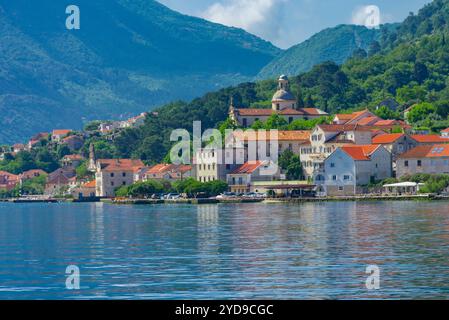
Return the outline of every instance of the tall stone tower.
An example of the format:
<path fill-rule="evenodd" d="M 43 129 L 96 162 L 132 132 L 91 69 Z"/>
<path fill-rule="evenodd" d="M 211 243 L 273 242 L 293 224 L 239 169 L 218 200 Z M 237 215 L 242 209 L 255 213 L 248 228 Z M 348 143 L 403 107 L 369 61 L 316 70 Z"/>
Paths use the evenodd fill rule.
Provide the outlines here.
<path fill-rule="evenodd" d="M 95 172 L 96 170 L 96 158 L 94 145 L 92 142 L 89 147 L 89 161 L 88 170 L 92 172 Z"/>

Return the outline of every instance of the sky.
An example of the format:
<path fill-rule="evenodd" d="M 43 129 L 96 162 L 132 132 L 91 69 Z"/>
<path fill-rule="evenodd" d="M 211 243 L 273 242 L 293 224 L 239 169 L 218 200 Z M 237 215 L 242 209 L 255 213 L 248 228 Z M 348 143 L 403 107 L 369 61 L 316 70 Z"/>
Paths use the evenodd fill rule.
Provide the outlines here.
<path fill-rule="evenodd" d="M 370 10 L 370 6 L 378 6 L 380 14 L 380 23 L 400 22 L 404 20 L 410 12 L 416 12 L 427 3 L 432 0 L 370 0 L 366 1 L 360 0 L 157 0 L 170 8 L 182 13 L 203 18 L 215 22 L 230 26 L 239 27 L 262 38 L 270 41 L 281 48 L 288 48 L 305 40 L 321 30 L 341 24 L 366 24 Z"/>

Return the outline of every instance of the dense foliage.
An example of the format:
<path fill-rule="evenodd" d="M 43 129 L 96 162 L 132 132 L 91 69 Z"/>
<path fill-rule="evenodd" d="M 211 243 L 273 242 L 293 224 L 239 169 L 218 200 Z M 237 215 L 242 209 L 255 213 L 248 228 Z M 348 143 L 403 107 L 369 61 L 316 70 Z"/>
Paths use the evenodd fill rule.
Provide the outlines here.
<path fill-rule="evenodd" d="M 435 131 L 449 126 L 449 40 L 449 0 L 436 0 L 420 11 L 418 15 L 411 15 L 397 28 L 384 28 L 377 44 L 370 45 L 367 52 L 361 49 L 354 53 L 353 57 L 340 66 L 333 62 L 327 62 L 317 65 L 310 71 L 291 78 L 291 89 L 297 98 L 301 107 L 316 107 L 331 113 L 346 112 L 368 108 L 374 111 L 379 104 L 387 99 L 395 99 L 400 105 L 399 110 L 389 110 L 382 108 L 376 111 L 381 118 L 402 118 L 401 111 L 413 105 L 409 120 L 417 128 L 426 128 Z M 118 155 L 123 156 L 139 157 L 156 163 L 163 159 L 171 145 L 170 134 L 173 129 L 181 128 L 192 131 L 192 121 L 201 120 L 203 129 L 217 127 L 227 119 L 230 97 L 234 98 L 234 105 L 241 107 L 269 107 L 271 98 L 276 88 L 276 80 L 266 80 L 254 83 L 247 83 L 208 94 L 189 103 L 183 102 L 172 103 L 157 110 L 159 116 L 150 116 L 142 128 L 126 131 L 114 142 Z M 292 129 L 302 129 L 310 127 L 301 121 L 296 121 L 289 126 L 280 119 L 271 118 L 267 123 L 255 123 L 254 128 L 274 127 Z"/>
<path fill-rule="evenodd" d="M 222 181 L 212 181 L 203 183 L 191 178 L 183 180 L 172 182 L 166 181 L 161 181 L 151 180 L 143 182 L 138 182 L 132 185 L 121 187 L 115 191 L 118 197 L 148 198 L 155 194 L 176 192 L 181 194 L 185 194 L 191 197 L 197 197 L 200 193 L 204 196 L 215 196 L 222 193 L 228 189 L 228 185 Z"/>

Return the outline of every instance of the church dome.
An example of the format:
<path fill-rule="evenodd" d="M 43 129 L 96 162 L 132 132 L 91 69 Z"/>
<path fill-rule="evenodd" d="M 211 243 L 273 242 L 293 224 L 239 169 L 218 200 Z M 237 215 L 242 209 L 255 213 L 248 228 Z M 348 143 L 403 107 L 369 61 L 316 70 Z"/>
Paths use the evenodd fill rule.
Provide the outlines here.
<path fill-rule="evenodd" d="M 285 75 L 281 75 L 279 78 L 280 82 L 282 80 L 288 81 L 288 77 Z"/>
<path fill-rule="evenodd" d="M 296 101 L 296 99 L 291 92 L 281 89 L 274 94 L 272 101 Z"/>

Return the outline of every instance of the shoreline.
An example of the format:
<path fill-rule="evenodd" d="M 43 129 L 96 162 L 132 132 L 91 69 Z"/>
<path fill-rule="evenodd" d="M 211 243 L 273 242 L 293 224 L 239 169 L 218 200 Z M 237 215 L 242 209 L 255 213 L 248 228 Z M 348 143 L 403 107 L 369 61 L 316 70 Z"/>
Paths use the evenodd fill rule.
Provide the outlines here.
<path fill-rule="evenodd" d="M 181 204 L 201 205 L 202 204 L 228 204 L 251 203 L 278 204 L 276 203 L 295 204 L 315 202 L 358 202 L 381 201 L 449 201 L 449 196 L 425 194 L 423 195 L 411 195 L 383 196 L 379 195 L 365 196 L 328 197 L 304 198 L 279 198 L 249 199 L 240 198 L 232 199 L 184 199 L 170 200 L 148 199 L 98 199 L 94 201 L 77 201 L 73 199 L 59 199 L 55 198 L 47 199 L 20 199 L 16 198 L 12 199 L 0 199 L 0 202 L 9 203 L 85 203 L 89 202 L 94 203 L 98 202 L 119 205 L 148 205 Z"/>

